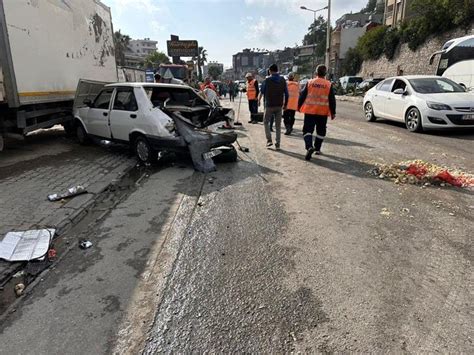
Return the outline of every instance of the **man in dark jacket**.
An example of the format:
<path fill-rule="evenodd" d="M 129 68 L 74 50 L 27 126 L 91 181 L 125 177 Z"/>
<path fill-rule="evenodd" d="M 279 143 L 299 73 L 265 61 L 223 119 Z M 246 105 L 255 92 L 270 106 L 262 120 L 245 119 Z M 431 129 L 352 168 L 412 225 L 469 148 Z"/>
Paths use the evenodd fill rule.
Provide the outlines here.
<path fill-rule="evenodd" d="M 281 130 L 282 112 L 284 108 L 286 108 L 289 96 L 287 86 L 285 79 L 278 74 L 278 68 L 276 64 L 272 64 L 269 69 L 270 73 L 270 76 L 266 78 L 262 84 L 261 91 L 262 94 L 259 101 L 259 106 L 260 104 L 261 97 L 264 97 L 265 104 L 264 119 L 265 131 L 267 142 L 267 148 L 273 145 L 270 127 L 270 121 L 273 115 L 274 115 L 276 130 L 276 138 L 275 147 L 278 151 L 280 148 Z"/>

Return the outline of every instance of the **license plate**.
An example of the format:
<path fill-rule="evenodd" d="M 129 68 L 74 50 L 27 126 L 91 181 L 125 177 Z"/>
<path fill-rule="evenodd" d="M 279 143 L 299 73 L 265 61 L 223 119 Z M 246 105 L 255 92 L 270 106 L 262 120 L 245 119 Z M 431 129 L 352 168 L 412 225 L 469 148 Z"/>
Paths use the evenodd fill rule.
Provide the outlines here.
<path fill-rule="evenodd" d="M 461 119 L 466 120 L 474 120 L 474 114 L 469 114 L 471 115 L 463 115 L 463 118 Z"/>
<path fill-rule="evenodd" d="M 205 153 L 203 153 L 203 157 L 206 161 L 206 159 L 211 159 L 216 156 L 222 153 L 222 151 L 218 149 L 216 149 Z"/>

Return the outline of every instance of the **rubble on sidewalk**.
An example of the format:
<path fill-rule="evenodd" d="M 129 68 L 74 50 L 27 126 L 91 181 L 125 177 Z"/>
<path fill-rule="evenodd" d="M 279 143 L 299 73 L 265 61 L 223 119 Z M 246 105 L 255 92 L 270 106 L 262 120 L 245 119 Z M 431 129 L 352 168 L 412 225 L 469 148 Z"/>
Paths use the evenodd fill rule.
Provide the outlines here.
<path fill-rule="evenodd" d="M 66 198 L 74 197 L 78 195 L 87 193 L 87 191 L 84 186 L 79 185 L 70 188 L 65 192 L 61 194 L 56 194 L 58 193 L 48 195 L 48 200 L 52 202 L 62 200 Z"/>
<path fill-rule="evenodd" d="M 370 171 L 371 174 L 381 179 L 387 179 L 393 181 L 397 184 L 411 184 L 420 185 L 423 187 L 434 185 L 442 187 L 447 186 L 470 188 L 474 187 L 474 175 L 456 169 L 452 169 L 420 160 L 413 160 L 392 164 L 376 164 L 375 168 Z"/>
<path fill-rule="evenodd" d="M 50 244 L 56 231 L 55 229 L 37 229 L 39 230 L 16 231 L 7 233 L 0 243 L 0 258 L 10 262 L 19 261 L 44 260 L 45 257 L 49 249 Z"/>

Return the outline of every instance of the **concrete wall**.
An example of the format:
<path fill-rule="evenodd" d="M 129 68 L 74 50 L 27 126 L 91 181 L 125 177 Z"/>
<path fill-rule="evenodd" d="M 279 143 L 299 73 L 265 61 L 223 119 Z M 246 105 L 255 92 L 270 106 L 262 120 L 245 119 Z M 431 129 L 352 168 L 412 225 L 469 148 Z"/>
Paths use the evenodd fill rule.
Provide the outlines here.
<path fill-rule="evenodd" d="M 437 67 L 437 60 L 431 67 L 429 64 L 429 57 L 435 52 L 440 50 L 445 42 L 452 38 L 460 37 L 466 35 L 465 31 L 459 30 L 455 30 L 434 38 L 429 39 L 425 44 L 420 47 L 414 52 L 409 49 L 407 44 L 402 44 L 395 55 L 394 59 L 390 62 L 383 54 L 381 58 L 375 61 L 364 61 L 361 70 L 357 75 L 364 77 L 388 77 L 397 75 L 397 68 L 403 69 L 404 75 L 420 74 L 421 75 L 431 75 L 435 74 Z"/>

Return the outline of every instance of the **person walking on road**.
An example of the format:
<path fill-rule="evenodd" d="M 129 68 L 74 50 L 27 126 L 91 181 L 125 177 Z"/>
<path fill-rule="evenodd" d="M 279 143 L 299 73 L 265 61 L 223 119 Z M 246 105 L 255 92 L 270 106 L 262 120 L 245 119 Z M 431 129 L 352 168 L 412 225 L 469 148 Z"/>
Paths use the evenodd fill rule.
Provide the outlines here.
<path fill-rule="evenodd" d="M 276 134 L 275 149 L 280 150 L 281 130 L 282 110 L 286 108 L 289 96 L 286 82 L 284 78 L 279 75 L 277 64 L 272 64 L 269 69 L 270 71 L 270 76 L 266 78 L 262 85 L 261 91 L 265 102 L 264 121 L 265 131 L 267 142 L 267 148 L 273 145 L 271 132 L 270 129 L 270 122 L 272 115 L 274 115 Z"/>
<path fill-rule="evenodd" d="M 289 97 L 288 100 L 288 104 L 286 109 L 283 113 L 284 124 L 286 129 L 285 135 L 291 135 L 295 121 L 295 114 L 298 109 L 299 90 L 299 86 L 298 82 L 294 80 L 294 74 L 290 72 L 288 75 L 288 79 L 287 84 Z"/>
<path fill-rule="evenodd" d="M 321 154 L 321 149 L 326 133 L 327 120 L 329 115 L 333 121 L 336 116 L 336 102 L 335 93 L 329 81 L 325 79 L 327 72 L 327 68 L 323 65 L 319 65 L 316 70 L 317 77 L 309 81 L 301 92 L 298 103 L 299 111 L 305 114 L 304 118 L 303 135 L 305 143 L 305 147 L 307 151 L 305 158 L 308 162 L 315 151 L 317 155 Z M 316 126 L 316 138 L 313 145 L 313 133 Z"/>
<path fill-rule="evenodd" d="M 215 86 L 211 81 L 210 77 L 206 77 L 204 82 L 201 87 L 201 91 L 204 91 L 206 89 L 211 89 L 217 93 L 218 94 L 217 88 Z"/>
<path fill-rule="evenodd" d="M 235 94 L 235 86 L 234 82 L 230 80 L 228 83 L 229 92 L 229 96 L 230 102 L 234 102 Z"/>
<path fill-rule="evenodd" d="M 251 73 L 247 73 L 245 77 L 246 77 L 247 81 L 246 86 L 246 92 L 248 100 L 249 105 L 249 109 L 251 116 L 249 123 L 257 123 L 257 122 L 253 117 L 252 115 L 258 113 L 258 100 L 257 100 L 259 93 L 259 89 L 258 82 L 253 76 Z"/>

